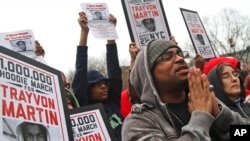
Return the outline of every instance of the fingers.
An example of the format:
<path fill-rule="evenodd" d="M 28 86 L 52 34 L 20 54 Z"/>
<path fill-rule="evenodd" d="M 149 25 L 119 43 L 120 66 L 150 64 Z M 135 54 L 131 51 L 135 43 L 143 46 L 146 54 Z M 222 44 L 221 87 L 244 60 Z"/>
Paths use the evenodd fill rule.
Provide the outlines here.
<path fill-rule="evenodd" d="M 79 16 L 85 15 L 84 14 L 84 12 L 79 12 Z"/>
<path fill-rule="evenodd" d="M 207 78 L 203 73 L 202 75 L 200 69 L 196 68 L 190 68 L 190 70 L 188 76 L 189 88 L 190 92 L 189 97 L 189 102 L 188 106 L 190 106 L 189 109 L 189 111 L 200 110 L 207 112 L 211 114 L 212 110 L 212 105 L 213 107 L 212 101 L 212 97 L 210 89 L 209 91 L 209 86 L 210 84 L 207 79 Z"/>
<path fill-rule="evenodd" d="M 190 92 L 192 92 L 192 96 L 197 97 L 199 97 L 200 93 L 199 92 L 203 91 L 203 88 L 201 80 L 201 73 L 199 69 L 195 68 L 191 68 L 188 76 L 189 85 L 190 89 Z"/>
<path fill-rule="evenodd" d="M 136 56 L 140 50 L 136 45 L 134 42 L 131 42 L 129 45 L 129 51 L 131 58 L 131 59 L 135 59 L 136 57 Z"/>
<path fill-rule="evenodd" d="M 133 42 L 132 41 L 129 45 L 129 48 L 135 48 L 136 46 L 137 45 Z"/>
<path fill-rule="evenodd" d="M 211 94 L 210 85 L 210 84 L 205 74 L 202 74 L 203 88 L 205 93 Z"/>
<path fill-rule="evenodd" d="M 117 20 L 114 15 L 110 14 L 109 15 L 109 21 L 113 23 L 114 25 L 115 26 L 116 26 Z"/>
<path fill-rule="evenodd" d="M 170 36 L 170 40 L 177 45 L 178 45 L 178 42 L 176 41 L 174 36 Z"/>

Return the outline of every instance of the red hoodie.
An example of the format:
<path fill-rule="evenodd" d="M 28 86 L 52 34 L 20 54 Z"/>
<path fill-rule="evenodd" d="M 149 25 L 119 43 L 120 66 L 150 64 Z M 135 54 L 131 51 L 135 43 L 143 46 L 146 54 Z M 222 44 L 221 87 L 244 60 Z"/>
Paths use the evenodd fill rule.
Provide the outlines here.
<path fill-rule="evenodd" d="M 126 90 L 122 91 L 121 100 L 121 107 L 120 111 L 121 109 L 121 114 L 122 114 L 124 118 L 130 113 L 132 105 L 129 100 L 129 94 L 128 96 L 129 92 L 128 89 L 124 89 Z"/>
<path fill-rule="evenodd" d="M 240 66 L 240 61 L 238 59 L 231 57 L 216 57 L 218 58 L 214 58 L 210 59 L 207 63 L 205 63 L 203 70 L 204 74 L 208 75 L 207 74 L 211 71 L 209 70 L 212 70 L 212 68 L 221 63 L 228 63 L 232 65 L 234 67 L 240 70 L 241 64 Z"/>

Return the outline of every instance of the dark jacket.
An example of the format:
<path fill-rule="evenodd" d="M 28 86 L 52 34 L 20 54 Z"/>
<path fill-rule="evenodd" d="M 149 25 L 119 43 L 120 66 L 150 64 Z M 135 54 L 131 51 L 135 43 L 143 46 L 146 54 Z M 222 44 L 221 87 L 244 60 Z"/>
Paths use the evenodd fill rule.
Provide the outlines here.
<path fill-rule="evenodd" d="M 110 44 L 106 46 L 107 50 L 106 54 L 107 68 L 108 78 L 106 78 L 99 72 L 93 70 L 89 71 L 87 69 L 87 57 L 88 59 L 87 52 L 88 47 L 82 47 L 78 46 L 77 50 L 76 63 L 76 68 L 74 78 L 72 83 L 72 87 L 73 91 L 77 98 L 80 105 L 81 106 L 87 105 L 94 104 L 94 103 L 90 98 L 89 88 L 90 84 L 102 79 L 108 79 L 110 84 L 109 89 L 108 98 L 106 101 L 102 102 L 105 111 L 110 122 L 110 124 L 114 131 L 114 134 L 118 141 L 121 141 L 121 133 L 122 123 L 124 119 L 120 112 L 120 100 L 122 88 L 122 80 L 121 69 L 119 65 L 119 63 L 116 44 Z"/>
<path fill-rule="evenodd" d="M 136 58 L 135 64 L 131 72 L 130 79 L 131 83 L 141 100 L 142 104 L 134 104 L 132 108 L 132 112 L 126 118 L 123 124 L 122 133 L 122 137 L 123 141 L 175 141 L 179 140 L 192 141 L 211 141 L 211 137 L 209 136 L 209 132 L 212 127 L 215 130 L 221 140 L 229 140 L 229 128 L 231 124 L 249 124 L 250 122 L 241 118 L 241 116 L 237 113 L 232 111 L 226 106 L 218 100 L 222 107 L 221 111 L 217 117 L 213 117 L 211 114 L 201 111 L 195 111 L 191 113 L 190 121 L 188 119 L 188 123 L 183 126 L 181 131 L 181 135 L 178 134 L 173 124 L 174 120 L 170 113 L 169 104 L 162 102 L 155 86 L 149 66 L 148 61 L 148 55 L 146 50 L 144 47 L 139 53 Z"/>
<path fill-rule="evenodd" d="M 249 119 L 250 119 L 250 104 L 248 103 L 244 103 L 244 102 L 246 95 L 244 86 L 243 81 L 240 77 L 241 92 L 239 96 L 239 98 L 240 98 L 238 103 L 239 105 L 237 106 L 236 102 L 231 101 L 223 89 L 223 87 L 220 79 L 218 75 L 218 66 L 220 65 L 218 65 L 212 69 L 208 74 L 208 79 L 211 84 L 214 85 L 214 91 L 217 98 L 219 99 L 232 110 L 239 113 L 242 117 Z"/>

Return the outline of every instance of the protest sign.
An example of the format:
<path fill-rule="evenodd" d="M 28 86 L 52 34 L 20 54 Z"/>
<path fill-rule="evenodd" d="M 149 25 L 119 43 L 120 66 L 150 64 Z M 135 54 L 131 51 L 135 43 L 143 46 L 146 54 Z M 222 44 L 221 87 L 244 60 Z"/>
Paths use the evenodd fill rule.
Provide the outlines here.
<path fill-rule="evenodd" d="M 123 8 L 127 23 L 130 35 L 131 41 L 136 43 L 139 48 L 142 48 L 146 46 L 151 40 L 156 39 L 161 39 L 163 38 L 170 39 L 170 30 L 168 24 L 163 7 L 161 0 L 121 0 L 122 2 Z"/>
<path fill-rule="evenodd" d="M 46 64 L 46 63 L 43 57 L 41 56 L 36 56 L 35 51 L 36 50 L 35 45 L 35 38 L 32 30 L 28 29 L 26 30 L 22 30 L 11 32 L 4 32 L 0 33 L 0 45 L 11 50 L 19 53 L 23 55 L 33 59 L 39 62 Z"/>
<path fill-rule="evenodd" d="M 89 27 L 91 32 L 96 39 L 102 39 L 111 40 L 118 39 L 118 36 L 115 27 L 113 23 L 109 21 L 109 12 L 108 7 L 106 3 L 81 3 L 80 5 L 82 9 L 86 14 L 88 19 L 88 27 Z"/>
<path fill-rule="evenodd" d="M 0 33 L 0 45 L 16 52 L 18 52 L 22 54 L 31 58 L 35 56 L 35 40 L 33 32 L 31 30 L 27 29 L 28 30 L 23 30 L 11 32 L 4 32 Z"/>
<path fill-rule="evenodd" d="M 33 132 L 39 130 L 39 137 L 45 139 L 48 141 L 71 141 L 73 137 L 70 127 L 70 123 L 69 114 L 63 109 L 67 108 L 66 102 L 66 98 L 62 97 L 65 89 L 63 88 L 61 72 L 18 53 L 10 50 L 4 47 L 0 46 L 0 106 L 1 104 L 0 113 L 0 137 L 10 141 L 15 140 L 22 141 L 29 137 L 24 135 L 30 135 L 29 138 L 34 138 L 38 136 L 32 136 Z"/>
<path fill-rule="evenodd" d="M 114 139 L 113 132 L 111 127 L 109 123 L 105 112 L 103 106 L 99 103 L 100 104 L 95 104 L 82 107 L 73 109 L 69 111 L 70 113 L 71 122 L 73 133 L 74 141 L 113 141 Z"/>
<path fill-rule="evenodd" d="M 213 49 L 211 45 L 208 37 L 204 27 L 200 18 L 197 12 L 181 8 L 180 8 L 182 15 L 189 33 L 189 35 L 192 41 L 196 54 L 200 54 L 204 59 L 208 59 L 216 57 L 216 56 Z"/>

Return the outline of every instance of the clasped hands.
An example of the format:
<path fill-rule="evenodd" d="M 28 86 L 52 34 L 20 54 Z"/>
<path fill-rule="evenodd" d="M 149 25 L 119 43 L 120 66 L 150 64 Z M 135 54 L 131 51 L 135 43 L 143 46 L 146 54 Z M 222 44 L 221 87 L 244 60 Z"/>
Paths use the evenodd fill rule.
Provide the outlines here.
<path fill-rule="evenodd" d="M 197 110 L 203 111 L 209 113 L 215 117 L 219 114 L 220 110 L 214 93 L 215 92 L 210 89 L 210 84 L 206 76 L 206 75 L 201 73 L 200 69 L 196 68 L 190 68 L 189 74 L 188 75 L 189 89 L 190 91 L 188 95 L 188 101 L 189 111 L 190 113 Z"/>

